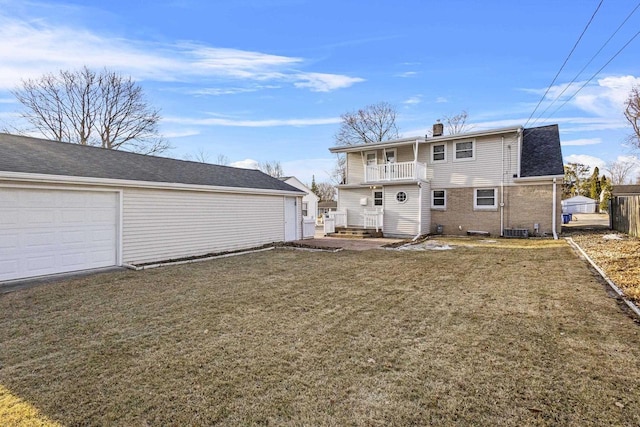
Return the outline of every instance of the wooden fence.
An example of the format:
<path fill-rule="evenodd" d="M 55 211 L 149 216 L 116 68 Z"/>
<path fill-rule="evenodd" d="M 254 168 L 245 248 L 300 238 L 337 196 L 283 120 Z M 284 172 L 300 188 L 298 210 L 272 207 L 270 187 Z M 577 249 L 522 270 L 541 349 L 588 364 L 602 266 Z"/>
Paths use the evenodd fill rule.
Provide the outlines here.
<path fill-rule="evenodd" d="M 610 202 L 610 213 L 611 227 L 616 230 L 636 237 L 640 237 L 640 196 L 614 196 Z"/>

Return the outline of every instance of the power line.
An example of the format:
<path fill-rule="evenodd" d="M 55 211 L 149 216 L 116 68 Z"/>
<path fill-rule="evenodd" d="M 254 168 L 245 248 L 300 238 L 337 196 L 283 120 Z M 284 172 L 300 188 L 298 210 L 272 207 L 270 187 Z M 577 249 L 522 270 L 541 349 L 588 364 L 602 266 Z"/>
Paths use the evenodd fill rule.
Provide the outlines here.
<path fill-rule="evenodd" d="M 628 41 L 598 70 L 594 74 L 575 92 L 548 117 L 549 118 L 554 115 L 572 99 L 589 83 L 610 63 L 640 34 L 640 30 Z"/>
<path fill-rule="evenodd" d="M 578 73 L 571 81 L 557 96 L 533 122 L 532 126 L 536 124 L 549 109 L 554 105 L 585 70 L 601 52 L 619 31 L 626 23 L 637 10 L 640 6 L 640 2 L 636 6 L 627 16 L 614 32 L 605 42 L 595 54 L 591 58 L 587 63 Z"/>
<path fill-rule="evenodd" d="M 596 14 L 600 8 L 604 0 L 600 0 L 599 4 L 576 42 L 557 73 L 549 86 L 529 117 L 525 123 L 524 127 L 526 127 L 529 122 L 545 98 L 551 88 L 555 82 L 573 53 L 592 22 Z"/>

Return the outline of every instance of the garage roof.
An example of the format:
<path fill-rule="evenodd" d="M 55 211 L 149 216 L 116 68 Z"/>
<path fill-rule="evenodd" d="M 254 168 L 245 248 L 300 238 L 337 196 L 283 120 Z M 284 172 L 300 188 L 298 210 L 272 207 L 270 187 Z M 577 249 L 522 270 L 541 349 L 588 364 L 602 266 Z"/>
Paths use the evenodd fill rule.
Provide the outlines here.
<path fill-rule="evenodd" d="M 151 182 L 189 184 L 222 187 L 230 187 L 302 192 L 298 189 L 280 180 L 257 170 L 245 169 L 133 153 L 22 136 L 0 133 L 0 171 L 65 176 L 99 178 Z"/>

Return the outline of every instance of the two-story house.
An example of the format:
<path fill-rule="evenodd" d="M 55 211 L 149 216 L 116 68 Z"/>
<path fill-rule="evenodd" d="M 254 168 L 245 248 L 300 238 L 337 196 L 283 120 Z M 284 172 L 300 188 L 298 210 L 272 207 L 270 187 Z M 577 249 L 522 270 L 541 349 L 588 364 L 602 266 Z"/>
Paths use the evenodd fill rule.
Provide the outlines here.
<path fill-rule="evenodd" d="M 515 232 L 537 235 L 557 236 L 561 228 L 561 187 L 564 173 L 558 126 L 554 125 L 526 129 L 520 126 L 442 136 L 442 124 L 436 123 L 432 137 L 405 138 L 372 144 L 332 147 L 330 152 L 346 155 L 346 182 L 338 187 L 338 211 L 343 213 L 349 227 L 365 227 L 380 226 L 385 236 L 414 236 L 431 233 L 457 234 L 486 233 L 496 236 L 511 235 Z M 372 215 L 377 215 L 377 222 L 371 222 Z"/>

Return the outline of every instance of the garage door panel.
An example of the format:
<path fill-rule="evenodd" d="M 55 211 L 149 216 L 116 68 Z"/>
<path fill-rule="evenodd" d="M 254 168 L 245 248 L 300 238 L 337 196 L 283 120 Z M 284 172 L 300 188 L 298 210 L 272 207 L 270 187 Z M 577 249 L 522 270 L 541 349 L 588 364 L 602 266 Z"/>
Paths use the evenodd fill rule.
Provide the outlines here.
<path fill-rule="evenodd" d="M 118 195 L 114 192 L 102 192 L 0 188 L 0 200 L 9 201 L 12 205 L 0 203 L 0 281 L 116 265 Z"/>

